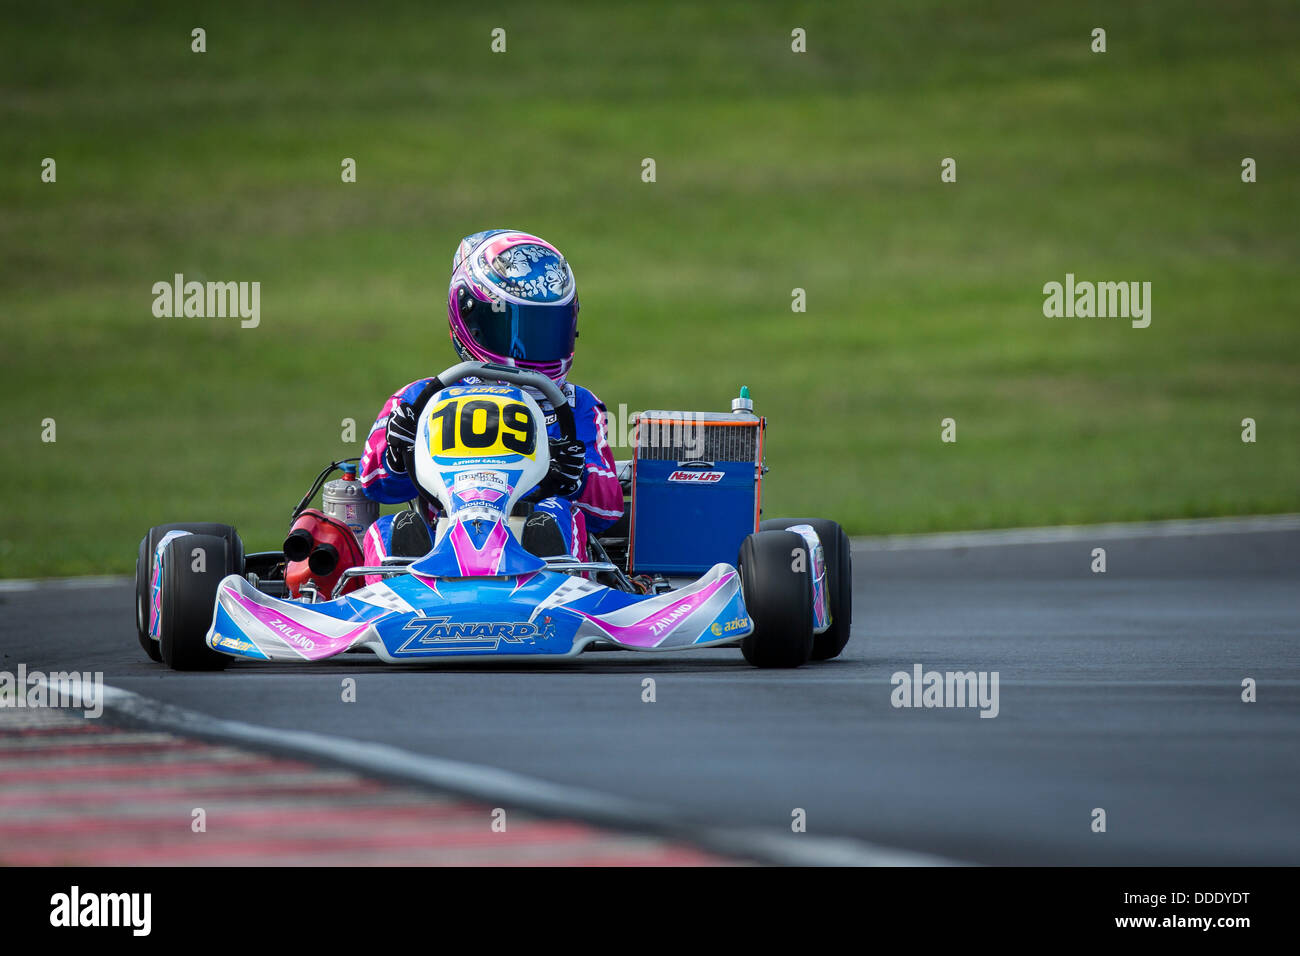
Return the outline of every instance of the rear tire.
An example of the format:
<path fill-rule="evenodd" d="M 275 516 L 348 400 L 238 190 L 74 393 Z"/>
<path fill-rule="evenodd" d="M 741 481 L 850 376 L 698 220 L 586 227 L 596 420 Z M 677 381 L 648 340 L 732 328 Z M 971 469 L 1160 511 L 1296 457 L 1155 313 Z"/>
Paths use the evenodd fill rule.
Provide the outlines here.
<path fill-rule="evenodd" d="M 142 649 L 155 662 L 163 662 L 160 643 L 149 635 L 148 629 L 151 576 L 153 559 L 158 543 L 169 531 L 183 530 L 198 534 L 222 537 L 235 557 L 235 567 L 232 573 L 243 573 L 244 551 L 242 542 L 234 526 L 210 522 L 176 522 L 153 527 L 142 540 L 138 554 L 136 569 L 136 613 L 137 635 Z"/>
<path fill-rule="evenodd" d="M 150 577 L 152 553 L 149 543 L 153 535 L 152 529 L 141 541 L 138 553 L 135 577 L 135 593 L 137 634 L 140 645 L 150 659 L 156 662 L 162 662 L 160 644 L 151 637 L 148 631 L 148 620 L 150 593 Z"/>
<path fill-rule="evenodd" d="M 162 581 L 159 628 L 162 660 L 171 668 L 177 670 L 221 670 L 231 662 L 231 658 L 208 648 L 206 637 L 213 615 L 218 586 L 225 576 L 236 571 L 235 555 L 226 538 L 213 535 L 193 534 L 177 538 L 167 544 L 163 550 L 161 571 Z M 204 559 L 201 570 L 194 570 L 195 552 L 202 550 Z"/>
<path fill-rule="evenodd" d="M 827 572 L 827 595 L 832 624 L 826 631 L 815 636 L 812 654 L 812 660 L 826 660 L 835 658 L 842 652 L 851 636 L 853 585 L 851 545 L 847 535 L 837 523 L 827 519 L 798 518 L 794 519 L 771 519 L 763 521 L 760 526 L 761 530 L 784 530 L 795 525 L 804 524 L 813 526 L 822 544 Z"/>
<path fill-rule="evenodd" d="M 809 661 L 813 646 L 813 582 L 805 561 L 803 571 L 795 570 L 797 550 L 806 547 L 803 537 L 796 533 L 781 530 L 755 532 L 744 539 L 739 553 L 738 566 L 741 575 L 743 599 L 754 629 L 752 633 L 741 640 L 741 650 L 746 660 L 755 666 L 765 668 L 794 668 Z"/>

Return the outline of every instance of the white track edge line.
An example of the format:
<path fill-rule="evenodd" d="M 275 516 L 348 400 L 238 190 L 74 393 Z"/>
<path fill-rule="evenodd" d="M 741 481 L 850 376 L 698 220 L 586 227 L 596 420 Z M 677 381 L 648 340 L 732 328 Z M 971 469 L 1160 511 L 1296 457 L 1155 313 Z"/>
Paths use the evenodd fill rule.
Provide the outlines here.
<path fill-rule="evenodd" d="M 125 575 L 88 575 L 84 576 L 22 579 L 0 579 L 0 593 L 7 593 L 46 589 L 74 590 L 123 586 L 134 583 L 134 577 Z"/>
<path fill-rule="evenodd" d="M 211 717 L 106 684 L 103 689 L 103 706 L 134 719 L 180 732 L 318 757 L 330 762 L 392 779 L 412 781 L 498 805 L 504 803 L 611 827 L 656 828 L 661 839 L 688 843 L 720 855 L 763 860 L 784 865 L 819 866 L 939 866 L 964 864 L 936 856 L 878 846 L 855 838 L 823 837 L 757 829 L 688 825 L 658 806 L 581 788 L 547 782 L 510 771 L 411 752 L 389 745 L 338 737 L 313 732 L 275 729 L 223 718 Z"/>
<path fill-rule="evenodd" d="M 851 539 L 853 551 L 949 550 L 964 548 L 1084 541 L 1195 536 L 1226 534 L 1293 531 L 1300 530 L 1300 514 L 1290 514 L 1195 519 L 1176 519 L 1164 521 L 1052 526 L 1042 527 L 857 537 Z"/>

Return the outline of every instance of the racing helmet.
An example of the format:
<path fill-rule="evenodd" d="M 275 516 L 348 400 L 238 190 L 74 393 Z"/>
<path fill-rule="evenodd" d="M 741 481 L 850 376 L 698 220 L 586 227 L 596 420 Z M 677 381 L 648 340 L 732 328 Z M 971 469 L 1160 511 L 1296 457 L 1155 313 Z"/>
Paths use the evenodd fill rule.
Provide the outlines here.
<path fill-rule="evenodd" d="M 448 318 L 452 345 L 463 360 L 492 362 L 539 372 L 562 384 L 572 364 L 579 306 L 573 274 L 563 255 L 554 246 L 539 237 L 516 230 L 497 229 L 476 233 L 462 239 L 455 253 L 448 294 Z"/>

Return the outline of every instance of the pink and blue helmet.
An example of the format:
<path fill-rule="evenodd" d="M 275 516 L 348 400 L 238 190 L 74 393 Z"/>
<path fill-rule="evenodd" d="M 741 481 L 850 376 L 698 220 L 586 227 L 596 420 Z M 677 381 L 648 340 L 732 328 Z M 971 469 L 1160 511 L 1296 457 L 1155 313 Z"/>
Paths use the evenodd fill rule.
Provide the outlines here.
<path fill-rule="evenodd" d="M 579 307 L 573 274 L 563 255 L 554 246 L 537 236 L 514 230 L 497 229 L 476 233 L 461 240 L 454 257 L 448 295 L 448 315 L 452 344 L 462 359 L 497 363 L 541 372 L 559 383 L 564 381 L 573 361 Z"/>

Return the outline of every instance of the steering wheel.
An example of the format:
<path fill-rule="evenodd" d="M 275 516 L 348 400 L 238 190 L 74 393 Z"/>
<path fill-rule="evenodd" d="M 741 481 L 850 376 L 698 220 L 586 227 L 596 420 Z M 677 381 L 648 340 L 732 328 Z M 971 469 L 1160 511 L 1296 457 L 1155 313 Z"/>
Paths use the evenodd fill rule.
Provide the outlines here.
<path fill-rule="evenodd" d="M 555 413 L 561 439 L 568 442 L 576 441 L 576 423 L 572 408 L 562 390 L 548 377 L 540 373 L 497 364 L 470 361 L 456 364 L 435 376 L 412 403 L 418 417 L 433 394 L 452 383 L 471 376 L 486 380 L 533 387 L 541 391 L 551 404 Z M 414 448 L 404 450 L 406 473 L 415 485 L 422 502 L 431 503 L 441 509 L 437 502 L 426 494 L 415 481 Z"/>
<path fill-rule="evenodd" d="M 562 390 L 548 377 L 540 373 L 492 363 L 462 362 L 441 372 L 418 397 L 415 406 L 418 413 L 431 395 L 448 384 L 456 382 L 463 378 L 471 376 L 490 381 L 497 381 L 536 388 L 547 398 L 555 412 L 561 440 L 576 441 L 576 425 L 572 408 Z"/>

